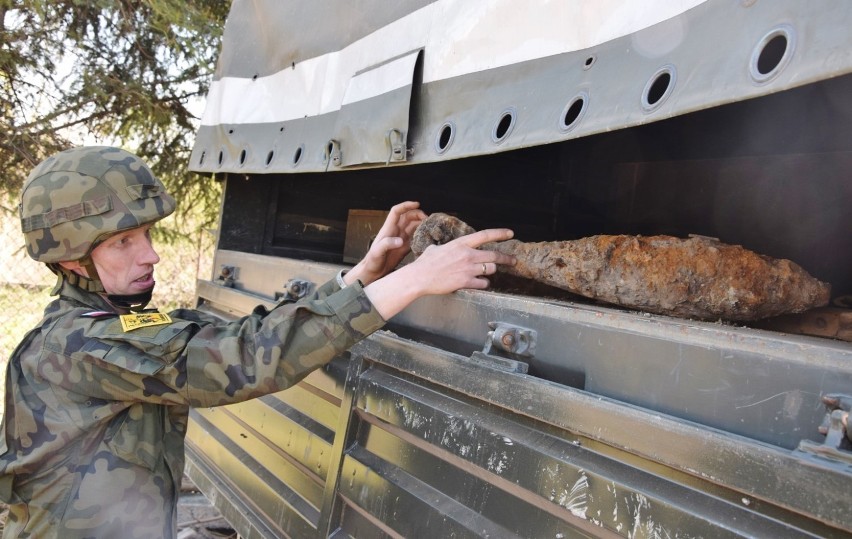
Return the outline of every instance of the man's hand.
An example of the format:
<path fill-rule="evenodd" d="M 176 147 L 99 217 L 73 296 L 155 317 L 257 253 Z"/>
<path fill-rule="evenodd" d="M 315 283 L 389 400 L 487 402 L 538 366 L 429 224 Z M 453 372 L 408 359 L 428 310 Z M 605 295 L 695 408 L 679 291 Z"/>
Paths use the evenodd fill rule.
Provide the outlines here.
<path fill-rule="evenodd" d="M 419 209 L 419 202 L 408 201 L 396 205 L 392 208 L 385 222 L 377 235 L 365 257 L 344 276 L 344 283 L 349 284 L 359 279 L 365 286 L 384 276 L 393 270 L 409 252 L 411 238 L 418 225 L 426 218 L 426 214 Z"/>
<path fill-rule="evenodd" d="M 497 251 L 479 250 L 484 244 L 509 240 L 514 236 L 510 229 L 485 229 L 453 240 L 446 244 L 428 246 L 415 263 L 405 267 L 409 274 L 416 275 L 409 286 L 420 295 L 447 294 L 462 288 L 484 289 L 489 286 L 488 276 L 495 274 L 498 265 L 514 265 L 516 261 L 513 256 Z"/>
<path fill-rule="evenodd" d="M 429 246 L 416 261 L 403 267 L 366 287 L 365 292 L 381 316 L 387 321 L 415 300 L 426 295 L 447 294 L 462 288 L 485 289 L 489 284 L 487 276 L 495 273 L 498 265 L 515 265 L 515 257 L 496 251 L 482 250 L 478 249 L 483 244 L 511 239 L 513 235 L 512 231 L 507 229 L 486 229 L 456 239 L 446 244 Z"/>

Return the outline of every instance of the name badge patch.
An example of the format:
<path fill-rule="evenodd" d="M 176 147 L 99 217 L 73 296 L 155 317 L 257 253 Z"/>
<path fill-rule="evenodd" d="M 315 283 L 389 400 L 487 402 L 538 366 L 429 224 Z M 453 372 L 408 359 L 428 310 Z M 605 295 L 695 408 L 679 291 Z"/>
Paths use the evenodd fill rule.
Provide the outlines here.
<path fill-rule="evenodd" d="M 168 324 L 172 322 L 171 318 L 167 314 L 152 312 L 154 313 L 142 313 L 121 315 L 120 318 L 122 329 L 126 332 L 145 327 Z"/>

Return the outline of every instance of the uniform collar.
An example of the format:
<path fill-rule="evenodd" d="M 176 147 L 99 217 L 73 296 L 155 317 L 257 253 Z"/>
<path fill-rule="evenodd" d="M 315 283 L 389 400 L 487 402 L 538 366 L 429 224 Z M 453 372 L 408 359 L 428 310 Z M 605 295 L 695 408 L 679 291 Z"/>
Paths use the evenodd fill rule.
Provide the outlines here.
<path fill-rule="evenodd" d="M 98 293 L 87 285 L 93 282 L 100 284 L 100 281 L 92 281 L 62 268 L 55 269 L 51 267 L 57 275 L 57 283 L 50 295 L 58 295 L 84 302 L 88 305 L 90 301 L 95 301 L 107 310 L 115 312 L 137 312 L 143 310 L 151 300 L 151 294 L 153 290 L 145 293 L 133 295 L 110 295 Z"/>
<path fill-rule="evenodd" d="M 84 290 L 72 284 L 68 280 L 64 279 L 57 287 L 60 298 L 75 302 L 99 311 L 118 312 L 118 309 L 99 294 Z"/>

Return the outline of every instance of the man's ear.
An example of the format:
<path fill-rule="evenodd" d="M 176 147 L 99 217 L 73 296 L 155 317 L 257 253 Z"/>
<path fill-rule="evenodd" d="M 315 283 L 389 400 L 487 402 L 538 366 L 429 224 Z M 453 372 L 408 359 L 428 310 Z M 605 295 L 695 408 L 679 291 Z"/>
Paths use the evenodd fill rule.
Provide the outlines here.
<path fill-rule="evenodd" d="M 69 261 L 59 262 L 58 264 L 65 269 L 73 272 L 88 278 L 88 274 L 79 261 Z"/>

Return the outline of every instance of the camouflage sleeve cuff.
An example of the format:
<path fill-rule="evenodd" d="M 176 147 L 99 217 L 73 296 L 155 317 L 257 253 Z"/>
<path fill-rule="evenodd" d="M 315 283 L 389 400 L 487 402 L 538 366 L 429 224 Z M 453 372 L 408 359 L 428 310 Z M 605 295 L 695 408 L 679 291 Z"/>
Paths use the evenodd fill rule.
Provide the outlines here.
<path fill-rule="evenodd" d="M 367 296 L 360 282 L 357 281 L 336 292 L 327 298 L 327 304 L 332 309 L 343 325 L 349 335 L 357 340 L 361 339 L 382 328 L 386 323 Z"/>
<path fill-rule="evenodd" d="M 339 288 L 342 289 L 346 288 L 346 284 L 343 277 L 349 271 L 346 269 L 342 269 L 335 275 L 335 280 Z"/>
<path fill-rule="evenodd" d="M 334 279 L 331 279 L 317 288 L 313 295 L 312 299 L 325 299 L 340 289 Z"/>

